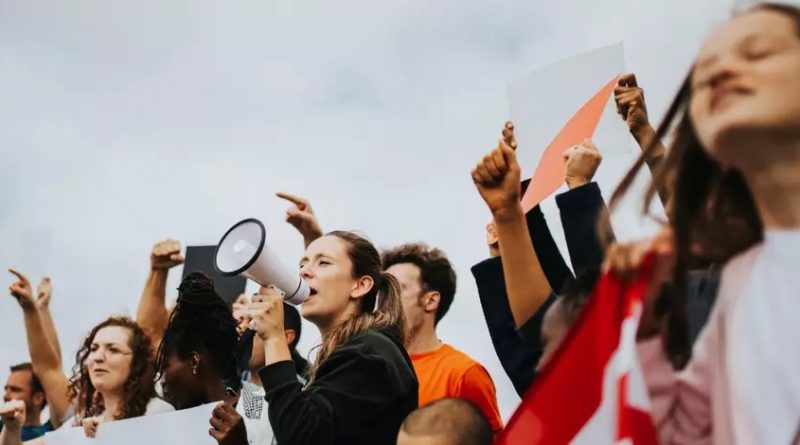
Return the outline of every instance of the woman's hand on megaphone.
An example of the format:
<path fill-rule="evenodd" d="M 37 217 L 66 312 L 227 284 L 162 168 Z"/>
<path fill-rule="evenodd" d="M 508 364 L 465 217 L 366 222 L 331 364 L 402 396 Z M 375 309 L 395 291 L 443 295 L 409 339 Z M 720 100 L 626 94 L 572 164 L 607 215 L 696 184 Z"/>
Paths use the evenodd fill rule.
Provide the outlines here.
<path fill-rule="evenodd" d="M 261 287 L 258 294 L 254 295 L 248 309 L 250 320 L 249 327 L 256 332 L 259 337 L 265 341 L 272 339 L 285 339 L 284 324 L 284 311 L 283 304 L 285 293 L 273 285 Z"/>
<path fill-rule="evenodd" d="M 279 198 L 287 200 L 294 205 L 286 211 L 286 221 L 297 229 L 303 237 L 306 247 L 312 242 L 323 235 L 322 229 L 308 200 L 289 194 L 280 192 L 276 194 Z"/>
<path fill-rule="evenodd" d="M 248 307 L 250 303 L 249 297 L 242 293 L 232 305 L 232 312 L 237 324 L 237 331 L 241 336 L 248 327 L 249 321 Z"/>
<path fill-rule="evenodd" d="M 167 270 L 183 263 L 184 259 L 181 253 L 181 245 L 179 241 L 168 239 L 159 242 L 155 244 L 151 252 L 151 269 L 156 270 Z"/>

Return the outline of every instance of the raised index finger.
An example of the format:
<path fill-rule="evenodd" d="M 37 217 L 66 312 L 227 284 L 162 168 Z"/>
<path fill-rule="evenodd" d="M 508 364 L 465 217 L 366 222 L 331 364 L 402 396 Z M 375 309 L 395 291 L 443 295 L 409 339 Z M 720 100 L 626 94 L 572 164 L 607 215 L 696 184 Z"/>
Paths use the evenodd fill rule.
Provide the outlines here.
<path fill-rule="evenodd" d="M 28 281 L 26 277 L 20 272 L 12 268 L 9 268 L 8 271 L 12 274 L 16 276 L 18 280 L 24 283 L 28 283 Z"/>
<path fill-rule="evenodd" d="M 282 199 L 287 200 L 291 202 L 296 205 L 299 209 L 304 210 L 307 204 L 306 200 L 300 197 L 285 193 L 281 192 L 277 192 L 276 196 Z"/>

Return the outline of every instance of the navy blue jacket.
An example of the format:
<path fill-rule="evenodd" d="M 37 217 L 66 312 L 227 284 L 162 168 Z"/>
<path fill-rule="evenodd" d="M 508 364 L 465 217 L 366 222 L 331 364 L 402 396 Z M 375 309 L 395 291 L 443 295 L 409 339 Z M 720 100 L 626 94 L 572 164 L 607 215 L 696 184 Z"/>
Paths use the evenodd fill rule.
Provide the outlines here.
<path fill-rule="evenodd" d="M 500 257 L 487 259 L 473 266 L 472 270 L 478 289 L 481 304 L 495 351 L 506 373 L 521 397 L 533 380 L 535 368 L 542 353 L 540 335 L 543 316 L 556 297 L 553 292 L 539 311 L 518 330 L 513 320 L 503 277 L 502 261 Z M 579 272 L 585 268 L 599 267 L 603 259 L 603 253 L 597 234 L 597 219 L 606 206 L 596 183 L 591 183 L 556 196 L 573 269 Z M 560 290 L 566 280 L 572 278 L 572 273 L 565 263 L 551 234 L 541 209 L 537 206 L 526 214 L 526 220 L 536 254 L 545 275 L 552 289 Z"/>

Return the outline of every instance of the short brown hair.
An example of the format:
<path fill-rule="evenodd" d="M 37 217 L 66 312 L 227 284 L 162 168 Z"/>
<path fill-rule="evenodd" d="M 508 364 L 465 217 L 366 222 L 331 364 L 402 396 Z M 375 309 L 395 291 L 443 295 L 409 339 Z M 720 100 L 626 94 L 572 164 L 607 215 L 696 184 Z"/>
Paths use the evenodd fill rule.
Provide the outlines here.
<path fill-rule="evenodd" d="M 19 372 L 30 372 L 31 376 L 31 394 L 42 393 L 44 394 L 45 392 L 44 388 L 40 380 L 36 374 L 31 363 L 29 362 L 25 362 L 10 367 L 10 373 Z M 42 405 L 43 409 L 47 404 L 46 397 Z"/>
<path fill-rule="evenodd" d="M 437 248 L 432 248 L 424 243 L 407 243 L 384 251 L 382 257 L 383 266 L 384 270 L 396 264 L 410 263 L 417 266 L 420 270 L 420 276 L 421 284 L 424 290 L 439 292 L 441 299 L 435 315 L 435 320 L 437 324 L 447 313 L 453 301 L 456 289 L 456 274 L 444 252 Z"/>
<path fill-rule="evenodd" d="M 488 445 L 492 443 L 493 433 L 489 421 L 477 406 L 466 400 L 453 398 L 446 398 L 435 401 L 412 412 L 405 420 L 401 427 L 402 431 L 411 436 L 443 436 L 461 445 Z"/>

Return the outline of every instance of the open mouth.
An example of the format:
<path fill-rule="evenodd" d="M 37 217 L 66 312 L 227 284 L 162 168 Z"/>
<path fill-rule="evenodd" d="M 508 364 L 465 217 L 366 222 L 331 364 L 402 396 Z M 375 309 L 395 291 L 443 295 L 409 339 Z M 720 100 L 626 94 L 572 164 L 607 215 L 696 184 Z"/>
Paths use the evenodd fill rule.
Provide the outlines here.
<path fill-rule="evenodd" d="M 315 296 L 318 292 L 315 288 L 311 287 L 309 287 L 310 291 L 309 292 L 309 297 L 311 297 Z"/>

